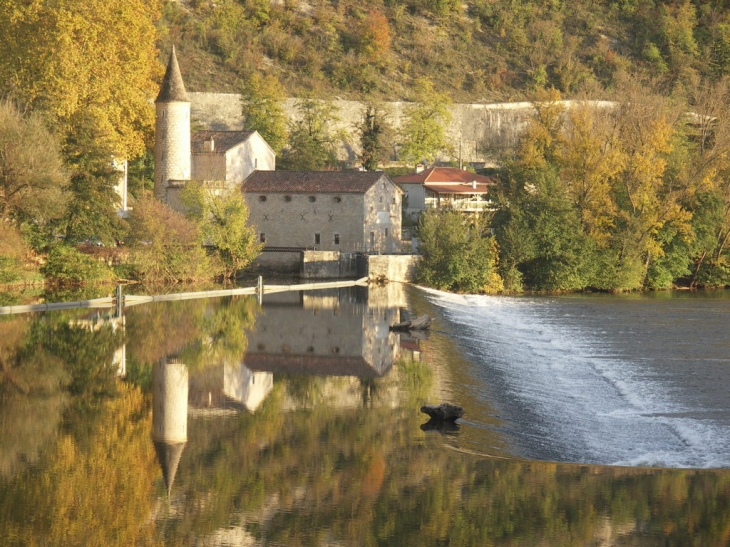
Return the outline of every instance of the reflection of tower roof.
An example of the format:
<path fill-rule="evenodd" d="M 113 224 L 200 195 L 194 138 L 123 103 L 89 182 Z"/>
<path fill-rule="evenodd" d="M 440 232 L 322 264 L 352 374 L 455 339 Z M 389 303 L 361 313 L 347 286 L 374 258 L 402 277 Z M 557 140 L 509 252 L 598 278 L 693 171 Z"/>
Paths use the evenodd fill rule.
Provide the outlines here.
<path fill-rule="evenodd" d="M 186 92 L 176 56 L 174 46 L 173 46 L 165 74 L 161 85 L 159 94 L 155 102 L 161 103 L 172 102 L 189 102 L 188 96 Z"/>
<path fill-rule="evenodd" d="M 364 378 L 374 378 L 382 375 L 362 357 L 337 357 L 316 355 L 316 356 L 284 354 L 273 354 L 248 352 L 245 357 L 246 365 L 252 371 L 265 371 L 277 374 L 299 374 L 329 376 L 354 376 Z"/>
<path fill-rule="evenodd" d="M 186 443 L 167 443 L 155 441 L 154 444 L 158 460 L 161 466 L 167 490 L 169 495 L 171 491 L 182 453 Z"/>

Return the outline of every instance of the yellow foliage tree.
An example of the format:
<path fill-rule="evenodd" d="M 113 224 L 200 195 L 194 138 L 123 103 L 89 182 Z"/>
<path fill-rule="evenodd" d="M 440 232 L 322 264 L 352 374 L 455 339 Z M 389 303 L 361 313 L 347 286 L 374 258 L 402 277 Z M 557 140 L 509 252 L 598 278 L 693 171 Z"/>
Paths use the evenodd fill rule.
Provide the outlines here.
<path fill-rule="evenodd" d="M 81 113 L 90 118 L 104 143 L 117 157 L 134 158 L 144 151 L 145 137 L 151 133 L 154 120 L 154 110 L 150 100 L 154 98 L 162 68 L 157 59 L 155 23 L 161 14 L 161 0 L 122 0 L 118 2 L 107 2 L 103 0 L 29 0 L 0 0 L 0 88 L 35 109 L 46 110 L 62 135 L 68 135 Z"/>

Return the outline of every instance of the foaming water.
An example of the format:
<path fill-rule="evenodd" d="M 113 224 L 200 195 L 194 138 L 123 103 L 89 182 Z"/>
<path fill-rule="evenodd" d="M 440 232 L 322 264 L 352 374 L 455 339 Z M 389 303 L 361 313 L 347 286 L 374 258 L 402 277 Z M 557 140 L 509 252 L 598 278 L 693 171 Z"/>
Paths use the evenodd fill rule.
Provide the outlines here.
<path fill-rule="evenodd" d="M 474 366 L 472 372 L 477 381 L 477 395 L 497 407 L 516 456 L 532 459 L 613 465 L 710 468 L 730 466 L 730 398 L 726 392 L 730 376 L 730 298 L 675 298 L 595 296 L 545 298 L 454 295 L 428 290 L 428 299 L 441 309 L 450 331 Z"/>

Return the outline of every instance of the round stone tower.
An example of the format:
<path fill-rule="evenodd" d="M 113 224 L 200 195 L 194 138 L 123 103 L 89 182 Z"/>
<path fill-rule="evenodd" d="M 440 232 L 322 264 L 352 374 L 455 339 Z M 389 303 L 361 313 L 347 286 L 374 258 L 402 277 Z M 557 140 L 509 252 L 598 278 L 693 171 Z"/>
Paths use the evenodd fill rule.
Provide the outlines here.
<path fill-rule="evenodd" d="M 166 203 L 166 190 L 171 183 L 189 181 L 191 174 L 191 150 L 190 105 L 173 46 L 164 78 L 161 85 L 159 94 L 155 102 L 156 110 L 155 144 L 154 153 L 154 194 L 156 199 Z"/>

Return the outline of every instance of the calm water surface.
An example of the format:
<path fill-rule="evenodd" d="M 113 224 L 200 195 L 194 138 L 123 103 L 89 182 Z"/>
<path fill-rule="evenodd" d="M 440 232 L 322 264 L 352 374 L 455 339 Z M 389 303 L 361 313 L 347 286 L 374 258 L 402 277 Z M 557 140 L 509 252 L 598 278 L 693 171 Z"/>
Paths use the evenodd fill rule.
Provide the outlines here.
<path fill-rule="evenodd" d="M 83 310 L 0 318 L 0 545 L 280 545 L 284 546 L 467 545 L 730 545 L 730 408 L 726 386 L 730 371 L 730 300 L 726 293 L 542 298 L 461 297 L 392 284 L 382 287 L 287 293 L 265 297 L 263 306 L 247 297 L 151 304 L 129 308 L 121 319 Z M 418 407 L 445 399 L 464 405 L 467 414 L 454 429 L 433 430 Z M 388 326 L 419 312 L 435 316 L 433 331 L 424 339 L 394 334 Z"/>

